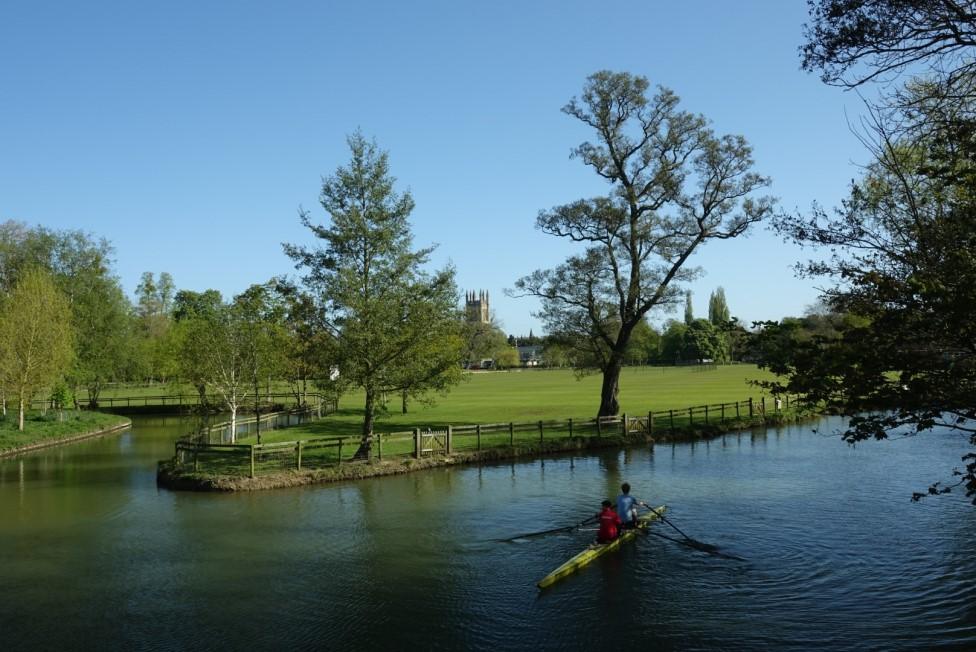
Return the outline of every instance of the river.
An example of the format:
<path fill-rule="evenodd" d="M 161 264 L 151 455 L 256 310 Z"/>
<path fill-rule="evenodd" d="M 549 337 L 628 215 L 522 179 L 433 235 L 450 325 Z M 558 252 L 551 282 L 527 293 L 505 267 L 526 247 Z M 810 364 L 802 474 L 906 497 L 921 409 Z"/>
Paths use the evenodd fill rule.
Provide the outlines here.
<path fill-rule="evenodd" d="M 942 434 L 848 447 L 833 434 L 840 420 L 731 435 L 707 443 L 670 445 L 474 467 L 459 467 L 325 486 L 226 495 L 170 492 L 155 487 L 155 463 L 172 454 L 172 443 L 185 427 L 177 417 L 135 417 L 130 432 L 0 461 L 0 647 L 5 651 L 43 649 L 207 650 L 230 649 L 451 649 L 862 650 L 976 650 L 976 512 L 959 493 L 911 504 L 910 493 L 946 476 L 966 449 L 961 436 Z M 746 561 L 709 556 L 655 537 L 642 537 L 541 593 L 534 582 L 585 545 L 592 531 L 501 543 L 492 539 L 574 523 L 596 510 L 602 498 L 613 495 L 624 479 L 648 502 L 668 503 L 670 520 L 686 532 Z M 660 523 L 656 532 L 677 535 Z"/>

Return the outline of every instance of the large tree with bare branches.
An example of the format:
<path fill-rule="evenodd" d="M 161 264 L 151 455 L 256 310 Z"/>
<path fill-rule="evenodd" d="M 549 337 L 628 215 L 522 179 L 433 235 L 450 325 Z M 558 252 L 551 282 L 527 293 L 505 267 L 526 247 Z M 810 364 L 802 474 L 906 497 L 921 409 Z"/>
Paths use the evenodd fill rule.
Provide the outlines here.
<path fill-rule="evenodd" d="M 576 358 L 603 372 L 599 416 L 618 413 L 619 378 L 632 332 L 651 309 L 672 304 L 679 293 L 679 283 L 693 278 L 698 270 L 687 266 L 692 255 L 705 241 L 737 237 L 772 211 L 772 198 L 753 196 L 770 181 L 752 170 L 751 149 L 742 136 L 715 136 L 704 117 L 679 110 L 679 98 L 667 88 L 660 88 L 650 97 L 648 79 L 626 73 L 603 71 L 590 75 L 579 98 L 573 98 L 562 110 L 594 130 L 597 140 L 582 143 L 571 152 L 609 185 L 607 194 L 540 211 L 536 227 L 546 233 L 579 243 L 584 249 L 554 269 L 539 270 L 517 281 L 513 294 L 541 298 L 542 309 L 539 314 L 551 334 L 586 353 Z"/>

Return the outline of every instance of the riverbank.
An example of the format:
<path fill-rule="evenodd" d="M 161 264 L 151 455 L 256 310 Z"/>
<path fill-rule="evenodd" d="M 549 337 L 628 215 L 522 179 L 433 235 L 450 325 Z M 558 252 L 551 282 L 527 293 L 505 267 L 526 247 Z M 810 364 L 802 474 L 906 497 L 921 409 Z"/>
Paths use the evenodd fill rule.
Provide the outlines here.
<path fill-rule="evenodd" d="M 62 422 L 52 417 L 55 413 L 41 414 L 31 414 L 25 421 L 25 431 L 16 430 L 16 416 L 8 413 L 7 419 L 0 420 L 0 458 L 9 457 L 45 448 L 71 443 L 120 431 L 131 426 L 131 420 L 117 415 L 97 412 L 80 411 L 67 414 Z"/>
<path fill-rule="evenodd" d="M 657 431 L 651 436 L 643 434 L 568 437 L 537 442 L 519 442 L 516 446 L 493 448 L 485 450 L 456 452 L 451 454 L 427 457 L 353 461 L 327 468 L 296 470 L 284 470 L 254 477 L 208 473 L 178 467 L 173 460 L 160 461 L 157 470 L 157 485 L 174 490 L 230 492 L 281 488 L 330 483 L 401 474 L 441 467 L 515 460 L 569 452 L 626 447 L 640 445 L 702 441 L 716 438 L 727 433 L 755 427 L 772 427 L 816 418 L 820 416 L 811 412 L 785 411 L 752 418 L 735 418 L 712 424 L 698 424 Z"/>

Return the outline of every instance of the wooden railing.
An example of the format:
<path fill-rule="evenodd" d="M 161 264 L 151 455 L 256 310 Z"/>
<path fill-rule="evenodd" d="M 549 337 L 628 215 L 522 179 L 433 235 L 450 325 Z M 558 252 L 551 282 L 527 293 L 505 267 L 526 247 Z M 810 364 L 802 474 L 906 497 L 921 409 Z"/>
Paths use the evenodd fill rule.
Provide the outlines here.
<path fill-rule="evenodd" d="M 596 438 L 640 434 L 648 436 L 701 425 L 719 424 L 733 419 L 744 424 L 764 420 L 768 414 L 797 407 L 796 398 L 783 396 L 781 400 L 766 399 L 710 404 L 678 409 L 652 411 L 638 416 L 627 415 L 595 418 L 463 425 L 372 434 L 368 455 L 379 460 L 402 457 L 420 458 L 497 448 L 513 448 L 521 444 L 543 444 L 548 440 L 582 437 Z M 181 467 L 218 474 L 255 476 L 262 473 L 330 467 L 363 459 L 360 437 L 338 436 L 281 442 L 245 444 L 223 441 L 230 425 L 226 422 L 182 438 L 176 445 L 175 463 Z M 296 415 L 295 410 L 262 417 L 262 430 L 282 415 Z M 248 435 L 251 430 L 239 421 L 237 435 Z M 314 416 L 324 416 L 333 405 L 327 405 Z"/>

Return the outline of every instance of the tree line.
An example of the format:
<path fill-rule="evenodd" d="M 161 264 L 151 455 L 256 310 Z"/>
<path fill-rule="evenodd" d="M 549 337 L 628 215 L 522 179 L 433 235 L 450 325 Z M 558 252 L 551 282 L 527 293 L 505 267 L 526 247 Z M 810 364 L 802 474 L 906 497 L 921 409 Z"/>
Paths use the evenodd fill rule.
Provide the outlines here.
<path fill-rule="evenodd" d="M 320 370 L 325 341 L 315 325 L 307 293 L 278 278 L 252 287 L 227 301 L 216 291 L 177 290 L 170 273 L 144 273 L 136 291 L 136 301 L 130 302 L 112 268 L 113 250 L 108 242 L 80 231 L 57 231 L 10 221 L 0 225 L 0 401 L 4 415 L 15 406 L 20 430 L 32 399 L 41 394 L 59 407 L 74 404 L 83 393 L 96 408 L 103 388 L 114 382 L 166 383 L 174 379 L 189 382 L 197 389 L 204 404 L 215 395 L 235 419 L 237 411 L 274 378 L 288 381 L 300 402 L 305 402 L 312 375 Z"/>

